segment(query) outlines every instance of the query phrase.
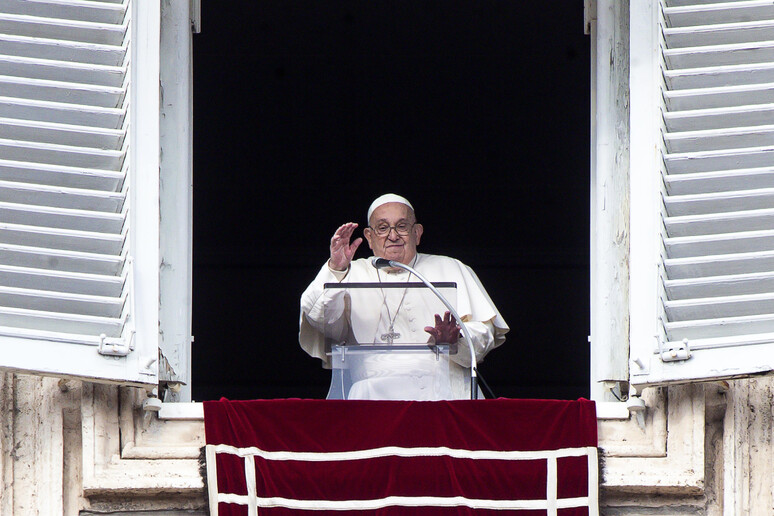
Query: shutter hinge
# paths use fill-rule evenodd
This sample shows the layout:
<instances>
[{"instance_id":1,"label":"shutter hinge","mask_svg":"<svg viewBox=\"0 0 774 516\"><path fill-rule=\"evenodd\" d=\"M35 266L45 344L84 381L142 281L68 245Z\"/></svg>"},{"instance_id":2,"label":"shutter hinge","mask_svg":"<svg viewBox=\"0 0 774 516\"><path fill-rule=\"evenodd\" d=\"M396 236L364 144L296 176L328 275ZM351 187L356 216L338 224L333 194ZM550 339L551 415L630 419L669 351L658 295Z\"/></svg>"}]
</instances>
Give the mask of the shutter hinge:
<instances>
[{"instance_id":1,"label":"shutter hinge","mask_svg":"<svg viewBox=\"0 0 774 516\"><path fill-rule=\"evenodd\" d=\"M663 342L662 338L658 338L659 344L659 354L662 362L666 362L687 361L691 356L691 354L687 338L664 350Z\"/></svg>"},{"instance_id":2,"label":"shutter hinge","mask_svg":"<svg viewBox=\"0 0 774 516\"><path fill-rule=\"evenodd\" d=\"M100 334L100 341L98 349L98 353L102 355L120 357L127 356L130 352L134 350L134 337L135 331L130 331L127 343L125 338L109 338L104 334Z\"/></svg>"}]
</instances>

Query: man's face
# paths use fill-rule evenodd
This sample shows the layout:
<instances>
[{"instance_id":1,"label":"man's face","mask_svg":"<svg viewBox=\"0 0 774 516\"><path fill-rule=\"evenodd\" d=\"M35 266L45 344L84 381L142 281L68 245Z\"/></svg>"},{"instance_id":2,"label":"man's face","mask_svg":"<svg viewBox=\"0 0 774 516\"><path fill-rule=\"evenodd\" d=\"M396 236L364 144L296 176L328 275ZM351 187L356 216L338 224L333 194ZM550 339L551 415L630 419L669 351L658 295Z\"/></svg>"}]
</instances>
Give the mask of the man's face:
<instances>
[{"instance_id":1,"label":"man's face","mask_svg":"<svg viewBox=\"0 0 774 516\"><path fill-rule=\"evenodd\" d=\"M375 256L400 262L409 266L416 255L416 248L420 241L423 230L422 224L416 224L414 213L409 207L401 203L387 203L375 209L369 222L370 227L364 229L364 234ZM408 234L404 235L400 234L393 228L385 235L379 237L374 229L381 225L396 226L402 224L409 224Z\"/></svg>"}]
</instances>

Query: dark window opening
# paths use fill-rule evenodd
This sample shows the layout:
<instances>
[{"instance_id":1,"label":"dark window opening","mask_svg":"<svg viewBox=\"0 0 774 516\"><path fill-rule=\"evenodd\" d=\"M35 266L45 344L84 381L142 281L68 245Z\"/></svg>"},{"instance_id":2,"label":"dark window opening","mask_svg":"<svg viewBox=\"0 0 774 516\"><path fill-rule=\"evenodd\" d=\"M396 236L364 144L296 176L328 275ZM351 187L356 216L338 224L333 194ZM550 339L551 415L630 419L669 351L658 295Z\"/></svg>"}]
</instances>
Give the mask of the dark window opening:
<instances>
[{"instance_id":1,"label":"dark window opening","mask_svg":"<svg viewBox=\"0 0 774 516\"><path fill-rule=\"evenodd\" d=\"M479 367L498 397L576 399L589 393L589 261L589 37L583 34L583 1L521 2L511 0L420 2L392 2L271 0L259 2L203 2L202 33L194 37L194 202L193 399L324 398L331 373L301 350L297 341L299 296L328 257L328 242L337 225L352 220L364 226L365 213L373 197L391 190L410 198L425 229L419 252L450 255L473 267L511 328L506 343L491 353ZM356 256L370 255L364 243Z\"/></svg>"}]
</instances>

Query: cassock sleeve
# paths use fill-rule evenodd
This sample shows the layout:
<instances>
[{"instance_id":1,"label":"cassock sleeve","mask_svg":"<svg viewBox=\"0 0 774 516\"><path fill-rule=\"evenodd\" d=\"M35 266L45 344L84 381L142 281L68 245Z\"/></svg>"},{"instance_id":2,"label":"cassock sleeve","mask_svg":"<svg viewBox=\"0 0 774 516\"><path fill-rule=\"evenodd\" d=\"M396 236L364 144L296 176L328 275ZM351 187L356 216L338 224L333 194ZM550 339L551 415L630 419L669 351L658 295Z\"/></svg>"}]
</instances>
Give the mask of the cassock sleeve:
<instances>
[{"instance_id":1,"label":"cassock sleeve","mask_svg":"<svg viewBox=\"0 0 774 516\"><path fill-rule=\"evenodd\" d=\"M349 271L344 272L331 270L326 262L312 282L303 293L301 299L301 311L299 325L299 341L301 346L309 355L322 359L324 368L330 368L329 358L326 354L325 335L335 339L344 336L347 330L345 313L346 305L345 294L343 290L338 291L334 294L325 290L324 285L328 283L334 283L342 281Z\"/></svg>"},{"instance_id":2,"label":"cassock sleeve","mask_svg":"<svg viewBox=\"0 0 774 516\"><path fill-rule=\"evenodd\" d=\"M505 340L505 335L509 330L508 326L494 304L474 271L469 267L461 262L454 260L459 268L458 273L457 311L471 333L477 361L482 360L487 353L502 344ZM470 367L470 354L465 340L461 339L458 353L453 357L454 361L466 367Z\"/></svg>"},{"instance_id":3,"label":"cassock sleeve","mask_svg":"<svg viewBox=\"0 0 774 516\"><path fill-rule=\"evenodd\" d=\"M470 333L473 341L473 346L477 363L481 362L486 354L497 345L495 338L495 328L492 321L478 322L471 322L463 321ZM465 337L458 339L458 350L456 354L450 356L450 359L461 366L469 368L471 364L469 346Z\"/></svg>"},{"instance_id":4,"label":"cassock sleeve","mask_svg":"<svg viewBox=\"0 0 774 516\"><path fill-rule=\"evenodd\" d=\"M456 309L471 334L477 362L481 362L486 354L503 343L509 328L502 317L477 276L471 268L456 259L445 257L431 257L426 266L436 279L440 281L455 281L457 285ZM450 357L452 361L466 368L470 367L470 352L464 333L458 342L458 352Z\"/></svg>"}]
</instances>

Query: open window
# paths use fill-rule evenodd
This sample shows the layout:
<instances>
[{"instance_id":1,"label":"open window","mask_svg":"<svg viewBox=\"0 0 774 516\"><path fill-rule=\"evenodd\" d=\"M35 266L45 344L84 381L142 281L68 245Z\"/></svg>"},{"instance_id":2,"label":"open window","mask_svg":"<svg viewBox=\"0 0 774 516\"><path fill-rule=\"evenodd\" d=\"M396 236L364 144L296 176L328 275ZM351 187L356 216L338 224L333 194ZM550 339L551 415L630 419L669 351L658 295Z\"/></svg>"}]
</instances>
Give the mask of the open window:
<instances>
[{"instance_id":1,"label":"open window","mask_svg":"<svg viewBox=\"0 0 774 516\"><path fill-rule=\"evenodd\" d=\"M175 78L180 87L171 89L161 105L165 60L164 45L178 45L182 51L176 54L190 57L190 38L175 39L161 34L163 24L172 36L181 25L190 35L189 5L162 7L158 2L112 1L73 2L3 0L0 22L0 368L137 385L154 385L160 380L188 382L190 332L190 106L187 97L191 73ZM174 65L190 72L189 59ZM168 124L165 117L181 124L173 131Z\"/></svg>"}]
</instances>

